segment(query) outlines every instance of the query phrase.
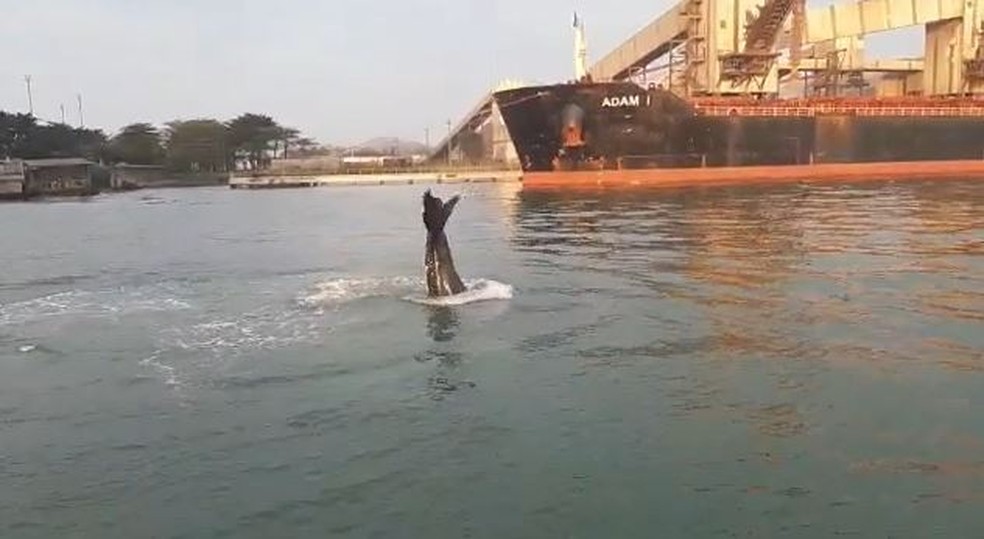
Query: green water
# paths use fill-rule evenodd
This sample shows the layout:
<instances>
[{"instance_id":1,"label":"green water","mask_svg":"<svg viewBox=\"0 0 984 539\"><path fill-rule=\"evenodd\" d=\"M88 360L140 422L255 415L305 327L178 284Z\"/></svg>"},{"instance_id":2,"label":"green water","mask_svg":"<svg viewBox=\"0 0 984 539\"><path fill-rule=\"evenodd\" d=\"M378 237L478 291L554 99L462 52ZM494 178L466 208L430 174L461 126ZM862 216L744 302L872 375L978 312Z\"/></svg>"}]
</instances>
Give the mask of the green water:
<instances>
[{"instance_id":1,"label":"green water","mask_svg":"<svg viewBox=\"0 0 984 539\"><path fill-rule=\"evenodd\" d=\"M0 207L0 393L0 537L984 537L984 252L984 183L959 182L769 187L586 194L531 193L512 186L437 186L440 196L466 191L447 228L457 267L484 300L444 308L420 304L424 235L420 215L421 186L240 192L223 189L164 190Z\"/></svg>"}]
</instances>

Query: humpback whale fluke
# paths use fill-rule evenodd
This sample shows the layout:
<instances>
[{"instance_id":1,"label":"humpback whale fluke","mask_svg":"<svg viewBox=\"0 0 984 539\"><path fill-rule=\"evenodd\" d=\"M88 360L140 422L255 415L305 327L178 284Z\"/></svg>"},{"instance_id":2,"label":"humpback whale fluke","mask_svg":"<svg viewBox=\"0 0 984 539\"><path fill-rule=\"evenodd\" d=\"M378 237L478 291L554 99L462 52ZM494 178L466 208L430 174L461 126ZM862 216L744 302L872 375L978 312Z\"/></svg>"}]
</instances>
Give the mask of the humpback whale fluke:
<instances>
[{"instance_id":1,"label":"humpback whale fluke","mask_svg":"<svg viewBox=\"0 0 984 539\"><path fill-rule=\"evenodd\" d=\"M428 297L447 296L462 293L467 289L456 272L444 228L455 206L460 199L460 195L456 195L446 202L432 195L429 188L423 195L423 219L427 232L427 236L424 260Z\"/></svg>"}]
</instances>

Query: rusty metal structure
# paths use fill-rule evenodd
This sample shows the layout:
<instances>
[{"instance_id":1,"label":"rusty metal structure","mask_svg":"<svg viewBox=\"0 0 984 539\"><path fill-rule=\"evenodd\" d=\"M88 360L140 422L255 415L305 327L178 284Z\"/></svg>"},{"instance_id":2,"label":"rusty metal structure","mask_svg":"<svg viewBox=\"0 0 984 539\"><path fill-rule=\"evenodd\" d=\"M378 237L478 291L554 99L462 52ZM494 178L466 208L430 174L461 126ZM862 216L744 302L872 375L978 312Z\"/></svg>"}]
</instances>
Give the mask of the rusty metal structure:
<instances>
[{"instance_id":1,"label":"rusty metal structure","mask_svg":"<svg viewBox=\"0 0 984 539\"><path fill-rule=\"evenodd\" d=\"M930 1L894 0L852 0L807 10L804 0L684 0L641 29L588 69L593 81L627 81L654 71L651 66L662 61L682 80L667 77L671 89L685 96L779 94L781 83L797 79L802 70L813 74L817 93L836 96L840 91L867 88L866 74L891 74L910 77L911 86L920 86L919 93L926 96L984 94L984 0L936 0ZM854 48L865 35L921 25L926 32L926 51L920 64L912 60L867 62Z\"/></svg>"},{"instance_id":2,"label":"rusty metal structure","mask_svg":"<svg viewBox=\"0 0 984 539\"><path fill-rule=\"evenodd\" d=\"M722 69L721 73L723 77L731 81L733 87L756 85L761 92L780 54L775 48L782 27L793 10L795 4L801 4L806 0L771 0L757 7L758 15L749 18L745 27L744 46L740 52L727 53L721 56Z\"/></svg>"},{"instance_id":3,"label":"rusty metal structure","mask_svg":"<svg viewBox=\"0 0 984 539\"><path fill-rule=\"evenodd\" d=\"M975 52L974 57L966 60L965 67L965 73L968 80L972 83L977 82L977 83L984 82L984 21L981 21L976 36L977 46Z\"/></svg>"}]
</instances>

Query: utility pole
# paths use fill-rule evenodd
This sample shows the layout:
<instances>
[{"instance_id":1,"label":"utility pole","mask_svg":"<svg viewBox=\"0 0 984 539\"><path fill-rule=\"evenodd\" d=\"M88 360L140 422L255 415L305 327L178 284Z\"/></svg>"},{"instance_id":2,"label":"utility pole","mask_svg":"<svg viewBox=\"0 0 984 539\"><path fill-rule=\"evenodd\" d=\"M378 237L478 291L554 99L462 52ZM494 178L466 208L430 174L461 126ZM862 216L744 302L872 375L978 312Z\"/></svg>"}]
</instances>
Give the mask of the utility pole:
<instances>
[{"instance_id":1,"label":"utility pole","mask_svg":"<svg viewBox=\"0 0 984 539\"><path fill-rule=\"evenodd\" d=\"M430 149L430 144L429 127L425 129L425 145L427 148L429 152Z\"/></svg>"},{"instance_id":2,"label":"utility pole","mask_svg":"<svg viewBox=\"0 0 984 539\"><path fill-rule=\"evenodd\" d=\"M82 94L78 92L77 97L78 106L79 122L79 127L80 129L84 127L84 120L83 109Z\"/></svg>"},{"instance_id":3,"label":"utility pole","mask_svg":"<svg viewBox=\"0 0 984 539\"><path fill-rule=\"evenodd\" d=\"M451 163L452 139L451 128L452 130L452 123L449 118L447 121L447 127L448 133L446 146L447 150L447 163L450 167Z\"/></svg>"},{"instance_id":4,"label":"utility pole","mask_svg":"<svg viewBox=\"0 0 984 539\"><path fill-rule=\"evenodd\" d=\"M65 124L65 112L64 105L62 104L60 104L61 118L61 123L64 124Z\"/></svg>"},{"instance_id":5,"label":"utility pole","mask_svg":"<svg viewBox=\"0 0 984 539\"><path fill-rule=\"evenodd\" d=\"M27 95L29 104L29 113L32 117L34 113L33 106L33 99L31 85L31 75L25 75L24 79L25 79L27 91Z\"/></svg>"}]
</instances>

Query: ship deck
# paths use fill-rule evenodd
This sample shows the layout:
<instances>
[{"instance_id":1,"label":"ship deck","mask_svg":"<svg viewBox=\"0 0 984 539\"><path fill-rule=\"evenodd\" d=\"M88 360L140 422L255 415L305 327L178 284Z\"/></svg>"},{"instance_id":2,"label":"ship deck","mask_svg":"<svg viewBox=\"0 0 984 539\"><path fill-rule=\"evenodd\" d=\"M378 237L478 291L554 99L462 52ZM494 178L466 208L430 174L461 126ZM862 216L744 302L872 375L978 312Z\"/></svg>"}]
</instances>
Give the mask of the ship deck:
<instances>
[{"instance_id":1,"label":"ship deck","mask_svg":"<svg viewBox=\"0 0 984 539\"><path fill-rule=\"evenodd\" d=\"M698 115L709 116L806 117L826 115L837 115L883 117L984 117L984 99L978 98L808 98L759 100L742 98L698 98L689 100Z\"/></svg>"}]
</instances>

